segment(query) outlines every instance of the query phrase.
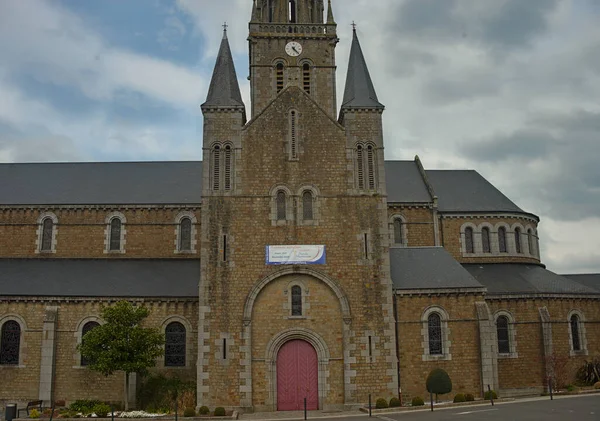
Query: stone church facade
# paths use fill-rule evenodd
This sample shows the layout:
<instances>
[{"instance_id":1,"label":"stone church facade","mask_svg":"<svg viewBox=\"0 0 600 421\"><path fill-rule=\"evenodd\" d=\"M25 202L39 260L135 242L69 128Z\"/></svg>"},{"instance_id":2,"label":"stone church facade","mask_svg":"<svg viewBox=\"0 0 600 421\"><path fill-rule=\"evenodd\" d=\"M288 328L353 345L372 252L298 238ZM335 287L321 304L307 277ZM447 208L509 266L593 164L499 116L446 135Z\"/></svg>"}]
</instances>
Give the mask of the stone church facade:
<instances>
[{"instance_id":1,"label":"stone church facade","mask_svg":"<svg viewBox=\"0 0 600 421\"><path fill-rule=\"evenodd\" d=\"M600 275L558 275L544 269L539 251L538 217L518 207L475 171L426 171L420 161L386 161L384 156L383 113L355 31L353 37L344 97L338 112L336 94L336 59L337 29L330 1L316 0L255 0L249 29L251 114L246 114L226 33L223 37L207 99L201 107L204 117L203 162L0 164L0 372L7 387L0 389L0 400L121 400L122 376L104 378L88 370L76 348L85 333L101 322L100 307L124 298L150 307L151 315L146 325L160 328L166 334L166 353L154 369L197 381L197 404L257 411L299 409L305 396L310 409L350 408L364 403L372 397L425 396L425 378L432 368L445 368L453 379L455 392L482 394L489 386L504 396L542 393L558 359L566 360L569 379L578 365L600 351ZM277 246L286 253L300 246L323 253L323 260L274 264L267 255Z\"/></svg>"}]
</instances>

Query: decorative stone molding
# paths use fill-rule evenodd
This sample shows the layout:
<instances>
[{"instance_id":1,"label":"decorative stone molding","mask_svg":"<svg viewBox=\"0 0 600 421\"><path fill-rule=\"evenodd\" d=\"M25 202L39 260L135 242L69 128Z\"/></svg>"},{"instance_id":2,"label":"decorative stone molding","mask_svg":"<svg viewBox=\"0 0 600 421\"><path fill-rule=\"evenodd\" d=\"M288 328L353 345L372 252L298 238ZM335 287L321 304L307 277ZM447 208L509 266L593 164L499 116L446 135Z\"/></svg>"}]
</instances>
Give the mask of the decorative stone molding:
<instances>
[{"instance_id":1,"label":"decorative stone molding","mask_svg":"<svg viewBox=\"0 0 600 421\"><path fill-rule=\"evenodd\" d=\"M197 231L196 227L197 223L197 219L194 212L190 211L181 211L175 218L175 227L174 254L197 254L197 245L198 241L197 236ZM181 220L188 217L191 221L191 233L190 250L180 250L181 230Z\"/></svg>"},{"instance_id":2,"label":"decorative stone molding","mask_svg":"<svg viewBox=\"0 0 600 421\"><path fill-rule=\"evenodd\" d=\"M408 247L408 226L406 217L401 214L397 213L392 215L389 219L388 227L389 235L390 243L389 241L390 247ZM400 221L401 225L401 243L396 242L396 236L395 227L396 221Z\"/></svg>"},{"instance_id":3,"label":"decorative stone molding","mask_svg":"<svg viewBox=\"0 0 600 421\"><path fill-rule=\"evenodd\" d=\"M191 322L186 318L182 316L176 315L170 315L164 319L161 323L161 332L165 332L166 327L173 322L177 322L181 323L184 327L186 331L186 347L185 366L181 367L168 367L168 369L184 369L192 367L193 363L191 358L194 351L194 342L195 338L193 334L194 333ZM164 356L157 360L157 366L161 368L165 368L165 360Z\"/></svg>"},{"instance_id":4,"label":"decorative stone molding","mask_svg":"<svg viewBox=\"0 0 600 421\"><path fill-rule=\"evenodd\" d=\"M43 212L38 218L37 222L36 241L36 246L35 253L38 254L42 253L44 254L48 253L52 254L56 253L57 240L58 230L58 219L56 215L52 212ZM51 248L48 250L42 250L43 237L44 233L43 227L44 221L49 218L52 220L52 231Z\"/></svg>"},{"instance_id":5,"label":"decorative stone molding","mask_svg":"<svg viewBox=\"0 0 600 421\"><path fill-rule=\"evenodd\" d=\"M279 185L272 188L270 192L271 200L271 209L270 218L273 226L284 226L293 223L294 219L294 215L293 196L290 189L284 185ZM280 220L278 219L277 204L277 196L279 192L284 192L286 200L286 212L285 219Z\"/></svg>"},{"instance_id":6,"label":"decorative stone molding","mask_svg":"<svg viewBox=\"0 0 600 421\"><path fill-rule=\"evenodd\" d=\"M509 353L500 353L498 346L498 358L518 358L517 347L517 341L516 324L514 318L510 312L505 310L498 310L494 315L494 323L496 327L496 339L498 342L497 331L497 321L500 316L504 316L507 318L508 322L509 348Z\"/></svg>"},{"instance_id":7,"label":"decorative stone molding","mask_svg":"<svg viewBox=\"0 0 600 421\"><path fill-rule=\"evenodd\" d=\"M422 325L421 334L423 339L422 344L423 350L422 361L438 361L442 360L449 361L453 358L450 352L451 342L449 339L450 335L450 331L448 323L449 317L447 312L442 307L433 305L427 308L423 313L421 319ZM428 319L433 312L439 314L441 320L442 348L442 354L438 355L434 355L430 354L429 326Z\"/></svg>"},{"instance_id":8,"label":"decorative stone molding","mask_svg":"<svg viewBox=\"0 0 600 421\"><path fill-rule=\"evenodd\" d=\"M494 225L487 222L482 222L477 225L472 222L465 222L460 229L460 240L461 252L463 257L526 257L539 259L539 254L537 253L539 241L537 237L537 232L529 224L525 229L521 223L514 223L512 226L505 222L500 222ZM466 241L466 229L470 227L473 231L473 253L467 252ZM489 228L490 252L484 252L483 237L483 228ZM506 244L506 252L500 252L500 239L499 230L502 226L506 231L505 246ZM515 231L517 228L521 230L520 240L521 248L521 253L517 253L515 238ZM533 254L529 254L529 237L527 233L527 229L531 229L534 236Z\"/></svg>"},{"instance_id":9,"label":"decorative stone molding","mask_svg":"<svg viewBox=\"0 0 600 421\"><path fill-rule=\"evenodd\" d=\"M302 187L298 190L297 197L297 217L298 225L307 226L318 226L320 219L320 193L317 187L313 185L307 185ZM312 208L313 218L309 220L304 220L304 193L308 191L312 194Z\"/></svg>"},{"instance_id":10,"label":"decorative stone molding","mask_svg":"<svg viewBox=\"0 0 600 421\"><path fill-rule=\"evenodd\" d=\"M125 254L126 236L126 225L127 221L125 216L121 212L115 211L107 216L105 220L105 229L104 233L105 235L104 246L105 244L104 253L107 254ZM120 250L110 250L111 232L111 222L116 218L121 219L120 240Z\"/></svg>"},{"instance_id":11,"label":"decorative stone molding","mask_svg":"<svg viewBox=\"0 0 600 421\"><path fill-rule=\"evenodd\" d=\"M584 314L580 310L574 309L569 312L567 319L568 330L569 338L570 352L570 356L582 356L588 355L587 340L586 330L585 323L585 318ZM580 346L580 350L575 350L573 340L573 330L571 324L571 318L576 315L578 319L578 329Z\"/></svg>"}]
</instances>

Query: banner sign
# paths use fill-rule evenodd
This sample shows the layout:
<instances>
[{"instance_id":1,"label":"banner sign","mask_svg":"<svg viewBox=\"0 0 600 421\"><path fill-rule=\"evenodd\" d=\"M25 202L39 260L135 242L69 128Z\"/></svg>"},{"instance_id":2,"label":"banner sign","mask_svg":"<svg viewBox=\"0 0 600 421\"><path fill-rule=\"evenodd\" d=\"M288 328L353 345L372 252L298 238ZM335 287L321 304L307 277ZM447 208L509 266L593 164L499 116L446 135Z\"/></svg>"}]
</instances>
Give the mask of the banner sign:
<instances>
[{"instance_id":1,"label":"banner sign","mask_svg":"<svg viewBox=\"0 0 600 421\"><path fill-rule=\"evenodd\" d=\"M287 265L310 264L326 264L325 245L278 245L274 246L266 246L266 265Z\"/></svg>"}]
</instances>

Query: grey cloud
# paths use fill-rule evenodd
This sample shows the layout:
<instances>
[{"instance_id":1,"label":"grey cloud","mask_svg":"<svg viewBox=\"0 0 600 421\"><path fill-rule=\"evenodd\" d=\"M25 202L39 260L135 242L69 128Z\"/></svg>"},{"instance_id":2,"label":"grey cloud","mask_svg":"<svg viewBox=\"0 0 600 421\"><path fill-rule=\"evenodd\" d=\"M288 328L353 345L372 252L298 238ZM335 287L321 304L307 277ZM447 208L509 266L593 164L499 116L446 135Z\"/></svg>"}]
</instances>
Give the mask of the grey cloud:
<instances>
[{"instance_id":1,"label":"grey cloud","mask_svg":"<svg viewBox=\"0 0 600 421\"><path fill-rule=\"evenodd\" d=\"M77 161L84 159L84 156L76 146L74 140L66 136L50 134L46 135L42 135L36 134L37 135L2 136L0 143L0 151L8 151L12 162L54 162Z\"/></svg>"},{"instance_id":2,"label":"grey cloud","mask_svg":"<svg viewBox=\"0 0 600 421\"><path fill-rule=\"evenodd\" d=\"M501 86L498 81L497 75L491 73L485 74L470 74L466 72L454 77L445 76L429 80L424 84L423 94L429 102L442 105L446 105L461 101L469 100L482 97L487 97L497 95L501 90Z\"/></svg>"},{"instance_id":3,"label":"grey cloud","mask_svg":"<svg viewBox=\"0 0 600 421\"><path fill-rule=\"evenodd\" d=\"M463 145L462 152L468 157L476 161L484 161L495 162L504 161L508 159L526 159L543 158L547 156L552 147L556 146L559 142L546 132L538 130L521 130L508 135L498 135L484 142L474 142Z\"/></svg>"}]
</instances>

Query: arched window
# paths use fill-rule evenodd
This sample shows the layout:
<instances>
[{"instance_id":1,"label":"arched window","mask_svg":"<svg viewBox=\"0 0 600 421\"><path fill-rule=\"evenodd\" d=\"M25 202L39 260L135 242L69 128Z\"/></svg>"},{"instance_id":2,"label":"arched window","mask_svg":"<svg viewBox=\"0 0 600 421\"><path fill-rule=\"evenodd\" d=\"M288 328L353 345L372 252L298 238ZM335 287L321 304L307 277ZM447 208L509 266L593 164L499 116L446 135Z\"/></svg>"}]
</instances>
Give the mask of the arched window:
<instances>
[{"instance_id":1,"label":"arched window","mask_svg":"<svg viewBox=\"0 0 600 421\"><path fill-rule=\"evenodd\" d=\"M514 234L515 236L515 247L516 253L520 254L523 252L521 242L521 231L519 228L515 228Z\"/></svg>"},{"instance_id":2,"label":"arched window","mask_svg":"<svg viewBox=\"0 0 600 421\"><path fill-rule=\"evenodd\" d=\"M364 153L362 145L358 145L356 150L357 168L357 174L358 188L362 190L363 188L364 190Z\"/></svg>"},{"instance_id":3,"label":"arched window","mask_svg":"<svg viewBox=\"0 0 600 421\"><path fill-rule=\"evenodd\" d=\"M276 68L276 87L277 93L281 92L283 90L284 84L284 67L283 63L277 63Z\"/></svg>"},{"instance_id":4,"label":"arched window","mask_svg":"<svg viewBox=\"0 0 600 421\"><path fill-rule=\"evenodd\" d=\"M441 318L438 313L431 313L428 318L428 327L429 349L429 355L443 355L442 338L442 331Z\"/></svg>"},{"instance_id":5,"label":"arched window","mask_svg":"<svg viewBox=\"0 0 600 421\"><path fill-rule=\"evenodd\" d=\"M212 159L213 167L212 171L213 185L213 190L218 191L220 188L220 175L221 153L221 149L218 145L213 148L212 155Z\"/></svg>"},{"instance_id":6,"label":"arched window","mask_svg":"<svg viewBox=\"0 0 600 421\"><path fill-rule=\"evenodd\" d=\"M286 195L284 191L278 191L276 197L277 219L279 221L284 221L287 219L286 214Z\"/></svg>"},{"instance_id":7,"label":"arched window","mask_svg":"<svg viewBox=\"0 0 600 421\"><path fill-rule=\"evenodd\" d=\"M507 251L506 230L503 226L498 229L498 231L499 251L502 253L506 253Z\"/></svg>"},{"instance_id":8,"label":"arched window","mask_svg":"<svg viewBox=\"0 0 600 421\"><path fill-rule=\"evenodd\" d=\"M302 288L296 285L291 288L291 316L302 316Z\"/></svg>"},{"instance_id":9,"label":"arched window","mask_svg":"<svg viewBox=\"0 0 600 421\"><path fill-rule=\"evenodd\" d=\"M179 251L191 251L192 231L192 222L189 217L185 217L180 220L179 229Z\"/></svg>"},{"instance_id":10,"label":"arched window","mask_svg":"<svg viewBox=\"0 0 600 421\"><path fill-rule=\"evenodd\" d=\"M396 218L393 223L394 239L394 244L403 244L404 242L404 234L403 230L404 230L403 222L400 218Z\"/></svg>"},{"instance_id":11,"label":"arched window","mask_svg":"<svg viewBox=\"0 0 600 421\"><path fill-rule=\"evenodd\" d=\"M13 320L9 320L2 325L0 343L0 365L19 365L19 360L21 329L19 323Z\"/></svg>"},{"instance_id":12,"label":"arched window","mask_svg":"<svg viewBox=\"0 0 600 421\"><path fill-rule=\"evenodd\" d=\"M43 220L42 225L42 237L40 245L40 251L45 252L52 251L53 242L54 226L54 220L50 217L48 217Z\"/></svg>"},{"instance_id":13,"label":"arched window","mask_svg":"<svg viewBox=\"0 0 600 421\"><path fill-rule=\"evenodd\" d=\"M474 253L474 252L473 229L471 227L467 227L464 232L465 238L465 252L468 253Z\"/></svg>"},{"instance_id":14,"label":"arched window","mask_svg":"<svg viewBox=\"0 0 600 421\"><path fill-rule=\"evenodd\" d=\"M483 228L482 229L482 243L483 253L491 253L490 235L490 231L489 228L485 227Z\"/></svg>"},{"instance_id":15,"label":"arched window","mask_svg":"<svg viewBox=\"0 0 600 421\"><path fill-rule=\"evenodd\" d=\"M535 255L534 250L534 240L533 236L532 229L528 229L528 250L530 255L533 256Z\"/></svg>"},{"instance_id":16,"label":"arched window","mask_svg":"<svg viewBox=\"0 0 600 421\"><path fill-rule=\"evenodd\" d=\"M305 63L303 66L303 87L305 92L310 95L311 93L311 68L309 64Z\"/></svg>"},{"instance_id":17,"label":"arched window","mask_svg":"<svg viewBox=\"0 0 600 421\"><path fill-rule=\"evenodd\" d=\"M297 23L297 13L296 0L289 0L289 9L288 18L290 23Z\"/></svg>"},{"instance_id":18,"label":"arched window","mask_svg":"<svg viewBox=\"0 0 600 421\"><path fill-rule=\"evenodd\" d=\"M498 352L502 354L509 354L510 352L509 319L505 316L499 316L496 321L497 331L498 348Z\"/></svg>"},{"instance_id":19,"label":"arched window","mask_svg":"<svg viewBox=\"0 0 600 421\"><path fill-rule=\"evenodd\" d=\"M110 220L109 251L121 251L121 242L122 222L120 218L115 217Z\"/></svg>"},{"instance_id":20,"label":"arched window","mask_svg":"<svg viewBox=\"0 0 600 421\"><path fill-rule=\"evenodd\" d=\"M186 330L183 324L179 322L171 322L166 326L165 333L165 367L182 367L186 365Z\"/></svg>"},{"instance_id":21,"label":"arched window","mask_svg":"<svg viewBox=\"0 0 600 421\"><path fill-rule=\"evenodd\" d=\"M94 321L90 321L90 322L85 323L82 329L81 333L82 335L81 340L82 344L84 343L86 334L95 328L99 326L99 323ZM90 364L90 360L86 359L82 354L80 364L82 366L86 366Z\"/></svg>"},{"instance_id":22,"label":"arched window","mask_svg":"<svg viewBox=\"0 0 600 421\"><path fill-rule=\"evenodd\" d=\"M290 113L289 122L290 120L290 143L289 141L290 147L290 159L294 160L298 158L298 154L297 123L297 112L293 110Z\"/></svg>"},{"instance_id":23,"label":"arched window","mask_svg":"<svg viewBox=\"0 0 600 421\"><path fill-rule=\"evenodd\" d=\"M273 22L275 13L274 14L275 4L275 0L268 0L268 20L269 22Z\"/></svg>"},{"instance_id":24,"label":"arched window","mask_svg":"<svg viewBox=\"0 0 600 421\"><path fill-rule=\"evenodd\" d=\"M570 319L570 324L572 343L572 351L581 351L582 349L581 343L580 326L580 320L578 315L573 314Z\"/></svg>"},{"instance_id":25,"label":"arched window","mask_svg":"<svg viewBox=\"0 0 600 421\"><path fill-rule=\"evenodd\" d=\"M226 145L224 149L224 187L225 191L230 191L232 187L232 149L230 145Z\"/></svg>"},{"instance_id":26,"label":"arched window","mask_svg":"<svg viewBox=\"0 0 600 421\"><path fill-rule=\"evenodd\" d=\"M313 196L312 192L306 190L303 194L302 198L303 214L303 220L308 221L310 221L314 219L313 208Z\"/></svg>"},{"instance_id":27,"label":"arched window","mask_svg":"<svg viewBox=\"0 0 600 421\"><path fill-rule=\"evenodd\" d=\"M369 145L367 148L367 163L368 177L369 189L374 190L376 185L375 168L375 152L373 146Z\"/></svg>"}]
</instances>

